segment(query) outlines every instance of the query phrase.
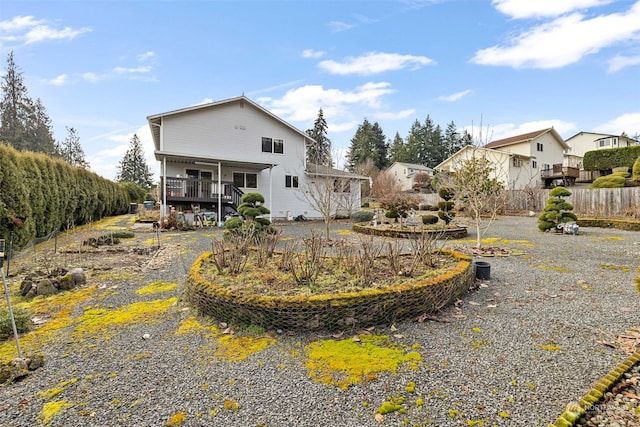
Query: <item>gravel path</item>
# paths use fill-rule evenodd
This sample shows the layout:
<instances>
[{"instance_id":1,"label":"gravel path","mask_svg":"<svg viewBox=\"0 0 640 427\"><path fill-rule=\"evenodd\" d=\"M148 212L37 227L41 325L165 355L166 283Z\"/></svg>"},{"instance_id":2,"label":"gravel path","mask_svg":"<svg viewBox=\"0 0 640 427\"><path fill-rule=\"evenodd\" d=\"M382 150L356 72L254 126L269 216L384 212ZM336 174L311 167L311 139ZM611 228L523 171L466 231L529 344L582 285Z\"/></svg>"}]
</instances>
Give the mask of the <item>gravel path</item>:
<instances>
[{"instance_id":1,"label":"gravel path","mask_svg":"<svg viewBox=\"0 0 640 427\"><path fill-rule=\"evenodd\" d=\"M80 336L72 325L58 330L55 338L41 345L47 364L18 383L0 387L0 426L31 426L46 422L52 426L163 426L167 425L202 426L378 426L374 412L388 398L404 398L404 410L384 415L384 426L448 426L471 425L546 426L561 414L565 405L582 397L592 385L625 357L624 352L598 342L615 342L617 335L639 326L638 303L640 296L634 286L640 252L640 233L584 227L577 237L538 232L535 218L510 217L497 220L486 237L497 239L486 244L524 251L524 255L483 259L491 263L491 279L437 315L442 321L411 321L377 327L372 333L390 336L396 343L412 347L423 359L416 371L403 366L395 373L379 374L377 380L354 385L345 390L313 381L306 366L304 347L317 340L329 338L318 334L278 334L274 344L240 361L229 360L216 350L222 338L200 333L175 334L183 321L195 314L180 301L170 306L158 322L143 312L137 320L99 334ZM211 236L218 235L217 229L188 233L162 233L160 253L142 258L138 266L125 269L127 273L101 277L99 288L87 299L74 304L71 316L74 320L95 308L115 310L133 303L179 297L184 287L185 272L200 253L211 248ZM294 238L312 229L322 232L323 224L283 224L283 237ZM136 290L157 280L178 283L178 287L167 292L140 295ZM334 238L359 238L349 232L350 224L334 224ZM153 233L139 233L142 244L153 245ZM448 242L449 246L460 247L472 245L472 240ZM414 392L406 389L410 382L416 383ZM344 331L349 338L353 331Z\"/></svg>"}]
</instances>

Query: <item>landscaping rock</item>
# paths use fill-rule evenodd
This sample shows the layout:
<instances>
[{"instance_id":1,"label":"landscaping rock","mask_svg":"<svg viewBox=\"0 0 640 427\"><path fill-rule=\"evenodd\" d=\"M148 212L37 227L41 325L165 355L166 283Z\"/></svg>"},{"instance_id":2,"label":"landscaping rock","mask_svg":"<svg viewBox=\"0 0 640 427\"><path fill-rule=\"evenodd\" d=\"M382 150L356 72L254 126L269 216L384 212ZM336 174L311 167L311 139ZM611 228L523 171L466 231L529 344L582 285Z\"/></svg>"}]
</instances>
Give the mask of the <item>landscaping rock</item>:
<instances>
[{"instance_id":1,"label":"landscaping rock","mask_svg":"<svg viewBox=\"0 0 640 427\"><path fill-rule=\"evenodd\" d=\"M39 281L36 285L36 294L39 295L46 296L56 294L58 290L51 279L46 279L46 278Z\"/></svg>"}]
</instances>

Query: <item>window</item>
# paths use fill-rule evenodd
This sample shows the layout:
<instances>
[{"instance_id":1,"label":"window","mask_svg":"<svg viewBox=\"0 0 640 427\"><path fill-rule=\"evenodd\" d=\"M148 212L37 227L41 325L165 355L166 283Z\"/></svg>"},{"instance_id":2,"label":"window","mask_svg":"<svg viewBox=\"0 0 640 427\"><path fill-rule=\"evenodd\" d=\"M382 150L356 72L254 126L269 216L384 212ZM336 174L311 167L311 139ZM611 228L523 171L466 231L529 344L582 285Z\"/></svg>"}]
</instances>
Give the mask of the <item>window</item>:
<instances>
[{"instance_id":1,"label":"window","mask_svg":"<svg viewBox=\"0 0 640 427\"><path fill-rule=\"evenodd\" d=\"M262 152L281 154L284 154L284 139L279 139L267 137L262 137Z\"/></svg>"},{"instance_id":2,"label":"window","mask_svg":"<svg viewBox=\"0 0 640 427\"><path fill-rule=\"evenodd\" d=\"M234 186L238 187L247 188L257 188L257 174L253 173L235 172L233 174L233 180Z\"/></svg>"},{"instance_id":3,"label":"window","mask_svg":"<svg viewBox=\"0 0 640 427\"><path fill-rule=\"evenodd\" d=\"M272 138L264 137L262 137L262 152L269 152L269 153L273 152L272 142Z\"/></svg>"},{"instance_id":4,"label":"window","mask_svg":"<svg viewBox=\"0 0 640 427\"><path fill-rule=\"evenodd\" d=\"M551 169L550 165L548 164L542 164L542 170L543 170L547 171Z\"/></svg>"},{"instance_id":5,"label":"window","mask_svg":"<svg viewBox=\"0 0 640 427\"><path fill-rule=\"evenodd\" d=\"M543 144L541 143L537 143L537 150L538 152L542 152L543 150Z\"/></svg>"},{"instance_id":6,"label":"window","mask_svg":"<svg viewBox=\"0 0 640 427\"><path fill-rule=\"evenodd\" d=\"M516 167L521 167L522 165L522 159L518 157L514 157L513 160L513 166Z\"/></svg>"},{"instance_id":7,"label":"window","mask_svg":"<svg viewBox=\"0 0 640 427\"><path fill-rule=\"evenodd\" d=\"M298 176L286 175L285 176L285 187L288 188L298 188L299 186Z\"/></svg>"},{"instance_id":8,"label":"window","mask_svg":"<svg viewBox=\"0 0 640 427\"><path fill-rule=\"evenodd\" d=\"M351 191L351 186L349 180L337 179L335 180L334 181L334 192L339 193L350 193Z\"/></svg>"},{"instance_id":9,"label":"window","mask_svg":"<svg viewBox=\"0 0 640 427\"><path fill-rule=\"evenodd\" d=\"M603 139L599 140L599 146L600 148L607 147L611 146L611 139L609 138L605 139Z\"/></svg>"},{"instance_id":10,"label":"window","mask_svg":"<svg viewBox=\"0 0 640 427\"><path fill-rule=\"evenodd\" d=\"M533 169L537 169L537 162L536 160L532 160L532 167Z\"/></svg>"}]
</instances>

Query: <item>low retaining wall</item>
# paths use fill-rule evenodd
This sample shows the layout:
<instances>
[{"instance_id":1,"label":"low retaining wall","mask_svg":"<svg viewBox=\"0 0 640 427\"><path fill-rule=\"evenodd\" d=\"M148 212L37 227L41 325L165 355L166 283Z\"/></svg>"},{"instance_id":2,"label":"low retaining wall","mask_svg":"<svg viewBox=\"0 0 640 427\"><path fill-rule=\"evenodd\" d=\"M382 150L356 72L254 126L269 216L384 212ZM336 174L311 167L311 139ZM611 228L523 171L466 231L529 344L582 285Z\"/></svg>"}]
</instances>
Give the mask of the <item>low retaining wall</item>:
<instances>
[{"instance_id":1,"label":"low retaining wall","mask_svg":"<svg viewBox=\"0 0 640 427\"><path fill-rule=\"evenodd\" d=\"M407 228L403 229L391 229L384 226L375 227L367 224L369 223L356 223L352 225L352 230L359 233L385 237L400 238L414 238L423 234L434 235L440 238L457 239L468 237L467 229L462 227L450 228L443 230L425 230L413 231Z\"/></svg>"},{"instance_id":2,"label":"low retaining wall","mask_svg":"<svg viewBox=\"0 0 640 427\"><path fill-rule=\"evenodd\" d=\"M185 299L197 308L201 313L229 323L240 323L257 325L269 329L293 330L297 331L310 330L337 330L347 328L358 328L375 325L392 323L427 312L432 312L452 302L467 291L472 281L471 258L464 254L452 251L441 251L455 258L457 262L451 270L437 277L411 279L409 283L392 286L382 289L373 289L347 293L300 296L239 295L205 279L201 272L204 263L213 253L206 253L199 257L192 266L188 275L185 294Z\"/></svg>"}]
</instances>

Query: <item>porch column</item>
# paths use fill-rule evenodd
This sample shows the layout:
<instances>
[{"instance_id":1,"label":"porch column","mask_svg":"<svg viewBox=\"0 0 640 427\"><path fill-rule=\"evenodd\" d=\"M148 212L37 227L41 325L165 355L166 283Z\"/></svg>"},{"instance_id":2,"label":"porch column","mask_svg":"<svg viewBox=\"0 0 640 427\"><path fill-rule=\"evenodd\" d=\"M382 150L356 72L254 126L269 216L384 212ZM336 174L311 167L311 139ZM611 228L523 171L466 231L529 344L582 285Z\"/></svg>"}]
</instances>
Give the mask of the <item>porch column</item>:
<instances>
[{"instance_id":1,"label":"porch column","mask_svg":"<svg viewBox=\"0 0 640 427\"><path fill-rule=\"evenodd\" d=\"M217 165L218 167L218 188L217 195L218 193L217 214L217 220L218 224L216 225L220 226L222 219L222 210L221 206L222 202L221 189L222 191L221 180L221 162L219 161Z\"/></svg>"}]
</instances>

